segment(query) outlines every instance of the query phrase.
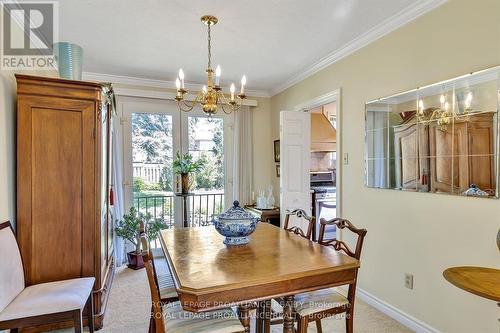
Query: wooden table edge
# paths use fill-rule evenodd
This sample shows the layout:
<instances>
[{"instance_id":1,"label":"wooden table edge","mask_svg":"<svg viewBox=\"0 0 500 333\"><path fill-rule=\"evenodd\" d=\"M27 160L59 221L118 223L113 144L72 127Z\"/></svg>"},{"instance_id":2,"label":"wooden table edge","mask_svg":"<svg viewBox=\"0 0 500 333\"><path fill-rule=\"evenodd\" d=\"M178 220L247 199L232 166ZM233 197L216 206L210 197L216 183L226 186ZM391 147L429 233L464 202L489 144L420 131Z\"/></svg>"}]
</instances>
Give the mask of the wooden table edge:
<instances>
[{"instance_id":1,"label":"wooden table edge","mask_svg":"<svg viewBox=\"0 0 500 333\"><path fill-rule=\"evenodd\" d=\"M468 269L472 268L476 269L489 270L500 272L500 269L488 267L472 266L457 266L455 267L450 267L444 270L442 274L445 279L451 284L458 288L468 292L475 295L488 299L493 301L500 302L500 297L496 297L490 294L487 294L477 290L469 287L465 285L456 283L456 280L452 278L451 273L452 275L455 271Z\"/></svg>"}]
</instances>

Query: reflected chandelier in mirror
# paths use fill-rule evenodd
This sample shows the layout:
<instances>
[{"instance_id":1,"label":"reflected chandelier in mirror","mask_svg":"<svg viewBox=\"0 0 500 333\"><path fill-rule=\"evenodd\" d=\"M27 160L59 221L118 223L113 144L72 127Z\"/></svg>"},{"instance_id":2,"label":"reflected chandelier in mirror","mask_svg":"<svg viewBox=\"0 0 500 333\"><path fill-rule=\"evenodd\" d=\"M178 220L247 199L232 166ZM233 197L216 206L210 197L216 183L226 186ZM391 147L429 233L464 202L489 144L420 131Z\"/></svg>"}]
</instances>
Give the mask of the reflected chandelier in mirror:
<instances>
[{"instance_id":1,"label":"reflected chandelier in mirror","mask_svg":"<svg viewBox=\"0 0 500 333\"><path fill-rule=\"evenodd\" d=\"M440 193L491 198L498 198L499 142L499 128L498 117L500 94L500 66L459 77L366 103L365 184L369 187L424 192Z\"/></svg>"}]
</instances>

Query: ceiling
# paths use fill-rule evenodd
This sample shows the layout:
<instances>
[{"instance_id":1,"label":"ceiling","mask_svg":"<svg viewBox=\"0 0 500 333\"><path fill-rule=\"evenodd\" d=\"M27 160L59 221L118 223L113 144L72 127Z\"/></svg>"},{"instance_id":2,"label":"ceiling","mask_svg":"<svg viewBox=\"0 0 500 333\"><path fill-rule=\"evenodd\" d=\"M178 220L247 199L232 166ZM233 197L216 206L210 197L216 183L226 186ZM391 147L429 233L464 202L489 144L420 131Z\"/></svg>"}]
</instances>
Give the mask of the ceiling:
<instances>
[{"instance_id":1,"label":"ceiling","mask_svg":"<svg viewBox=\"0 0 500 333\"><path fill-rule=\"evenodd\" d=\"M311 72L311 66L340 51L353 42L408 13L436 0L300 0L291 1L265 0L242 1L206 0L65 0L59 2L60 21L59 26L60 40L80 44L84 50L84 71L89 72L159 80L174 81L179 68L183 68L186 75L186 82L203 84L207 58L206 28L198 19L205 14L217 15L220 23L213 27L212 44L213 65L221 64L223 85L239 81L243 73L247 75L249 89L259 90L262 94L273 94L302 74Z\"/></svg>"}]
</instances>

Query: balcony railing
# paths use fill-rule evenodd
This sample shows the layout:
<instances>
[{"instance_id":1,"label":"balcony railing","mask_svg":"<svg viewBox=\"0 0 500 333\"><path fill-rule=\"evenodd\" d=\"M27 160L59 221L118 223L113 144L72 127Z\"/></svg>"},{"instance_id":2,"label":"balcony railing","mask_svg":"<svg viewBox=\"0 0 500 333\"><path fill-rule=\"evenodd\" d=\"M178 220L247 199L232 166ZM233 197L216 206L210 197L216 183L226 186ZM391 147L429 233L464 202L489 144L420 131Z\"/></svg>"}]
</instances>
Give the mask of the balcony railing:
<instances>
[{"instance_id":1,"label":"balcony railing","mask_svg":"<svg viewBox=\"0 0 500 333\"><path fill-rule=\"evenodd\" d=\"M224 191L212 191L210 192L196 192L191 196L188 197L188 204L187 204L189 224L192 227L210 225L212 220L212 216L221 213L224 208ZM134 205L137 210L145 214L150 213L153 219L162 221L167 229L175 225L175 195L170 193L165 195L143 195L134 197ZM179 209L182 209L182 204L179 199ZM182 225L182 221L178 221L177 225ZM183 214L177 214L180 218Z\"/></svg>"}]
</instances>

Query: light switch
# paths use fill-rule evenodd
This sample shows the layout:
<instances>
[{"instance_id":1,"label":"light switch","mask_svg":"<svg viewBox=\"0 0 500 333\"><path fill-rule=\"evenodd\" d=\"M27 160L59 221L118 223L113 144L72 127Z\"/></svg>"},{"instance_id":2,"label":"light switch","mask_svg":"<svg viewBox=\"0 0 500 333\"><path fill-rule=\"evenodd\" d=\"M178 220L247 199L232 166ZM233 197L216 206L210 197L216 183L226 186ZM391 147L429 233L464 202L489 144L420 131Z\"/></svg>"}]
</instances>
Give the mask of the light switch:
<instances>
[{"instance_id":1,"label":"light switch","mask_svg":"<svg viewBox=\"0 0 500 333\"><path fill-rule=\"evenodd\" d=\"M343 158L343 163L344 165L348 165L349 161L348 153L344 153Z\"/></svg>"}]
</instances>

